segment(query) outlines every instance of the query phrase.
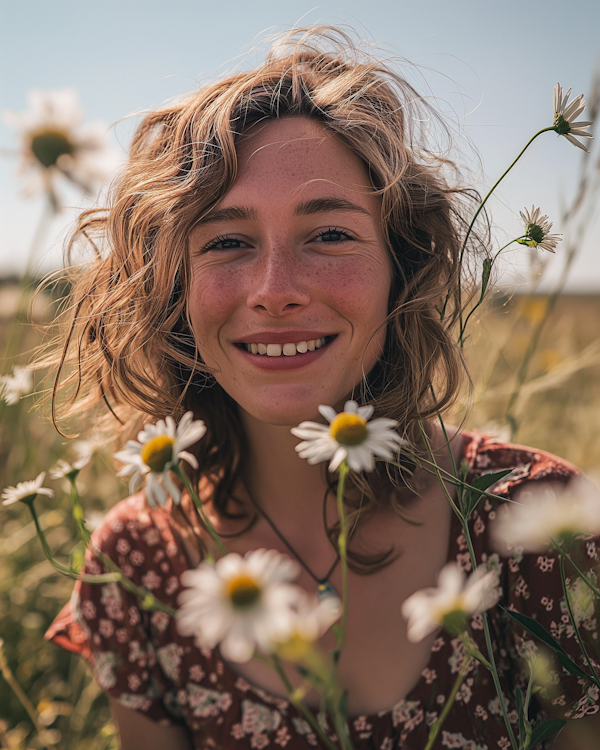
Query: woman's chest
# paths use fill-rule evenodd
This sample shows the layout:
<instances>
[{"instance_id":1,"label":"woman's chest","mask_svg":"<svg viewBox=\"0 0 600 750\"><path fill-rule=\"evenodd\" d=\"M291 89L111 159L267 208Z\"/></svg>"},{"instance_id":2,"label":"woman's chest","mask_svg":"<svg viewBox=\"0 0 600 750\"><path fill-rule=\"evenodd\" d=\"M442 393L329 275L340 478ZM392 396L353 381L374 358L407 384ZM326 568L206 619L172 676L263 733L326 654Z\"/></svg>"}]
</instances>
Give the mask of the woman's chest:
<instances>
[{"instance_id":1,"label":"woman's chest","mask_svg":"<svg viewBox=\"0 0 600 750\"><path fill-rule=\"evenodd\" d=\"M349 711L355 714L369 714L390 708L407 695L418 681L430 658L433 636L417 644L408 642L401 607L406 598L419 589L435 585L438 573L447 560L450 517L438 519L438 523L430 523L412 528L410 534L402 533L403 521L384 516L371 526L356 548L362 553L386 550L393 541L392 562L376 573L363 575L350 571L347 621L343 651L338 666L338 675L342 688L348 690ZM236 672L252 683L272 694L283 696L285 692L280 679L267 665L254 660L243 664L232 665ZM336 648L336 639L331 629L319 640L318 647L326 657ZM309 592L316 590L315 581L303 570L297 582ZM342 592L342 577L339 564L330 578L330 582L338 592ZM294 667L287 665L288 678L296 688L303 680ZM319 696L313 692L307 699L318 706Z\"/></svg>"}]
</instances>

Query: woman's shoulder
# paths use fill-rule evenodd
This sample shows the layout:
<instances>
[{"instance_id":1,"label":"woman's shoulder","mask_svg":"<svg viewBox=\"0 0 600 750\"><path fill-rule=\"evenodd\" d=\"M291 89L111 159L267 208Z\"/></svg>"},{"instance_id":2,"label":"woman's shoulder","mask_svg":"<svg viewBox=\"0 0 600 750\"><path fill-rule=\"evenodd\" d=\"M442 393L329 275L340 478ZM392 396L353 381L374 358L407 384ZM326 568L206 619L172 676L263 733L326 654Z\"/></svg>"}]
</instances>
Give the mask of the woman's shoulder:
<instances>
[{"instance_id":1,"label":"woman's shoulder","mask_svg":"<svg viewBox=\"0 0 600 750\"><path fill-rule=\"evenodd\" d=\"M461 436L463 443L463 460L467 462L469 469L467 480L493 473L511 470L509 474L502 477L491 489L495 495L506 496L512 495L518 488L531 481L544 481L550 483L567 483L582 472L568 461L543 450L506 441L491 435L474 430L470 432L463 432Z\"/></svg>"}]
</instances>

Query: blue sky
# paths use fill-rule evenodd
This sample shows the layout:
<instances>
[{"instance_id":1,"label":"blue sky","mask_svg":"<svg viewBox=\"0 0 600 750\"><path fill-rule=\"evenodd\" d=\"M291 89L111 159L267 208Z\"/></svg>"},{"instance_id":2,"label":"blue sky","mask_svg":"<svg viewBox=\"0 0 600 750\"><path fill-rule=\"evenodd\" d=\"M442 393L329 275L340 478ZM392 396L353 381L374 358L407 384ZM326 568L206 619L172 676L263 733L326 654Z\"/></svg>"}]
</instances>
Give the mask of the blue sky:
<instances>
[{"instance_id":1,"label":"blue sky","mask_svg":"<svg viewBox=\"0 0 600 750\"><path fill-rule=\"evenodd\" d=\"M588 92L592 68L600 50L600 4L595 0L572 0L568 4L550 0L507 0L492 3L485 0L411 0L327 1L315 4L301 0L230 0L221 3L202 0L104 0L100 3L83 0L0 0L0 109L25 110L27 93L30 88L54 89L72 85L79 90L86 119L116 123L111 136L118 148L125 149L136 118L118 122L126 115L160 104L236 67L247 67L260 58L260 53L248 53L262 33L310 23L343 23L354 27L360 36L419 67L409 69L417 88L435 97L438 106L457 127L457 138L471 166L478 166L469 147L476 147L484 167L474 173L480 189L491 184L535 131L551 123L553 85L558 81L576 93ZM518 210L535 203L556 220L553 231L560 232L559 205L571 194L577 178L581 152L553 134L546 134L536 142L503 187L492 208L499 241L519 231ZM16 161L4 156L0 161L0 275L22 270L42 201L21 198L15 176ZM571 289L600 292L600 250L593 233L583 247L572 274ZM80 198L74 193L65 193L71 209L53 223L50 239L39 260L40 271L60 265L60 244ZM526 271L525 256L515 253L508 259L505 279L522 277ZM14 147L13 131L0 123L0 150ZM560 250L550 269L550 279L559 274Z\"/></svg>"}]
</instances>

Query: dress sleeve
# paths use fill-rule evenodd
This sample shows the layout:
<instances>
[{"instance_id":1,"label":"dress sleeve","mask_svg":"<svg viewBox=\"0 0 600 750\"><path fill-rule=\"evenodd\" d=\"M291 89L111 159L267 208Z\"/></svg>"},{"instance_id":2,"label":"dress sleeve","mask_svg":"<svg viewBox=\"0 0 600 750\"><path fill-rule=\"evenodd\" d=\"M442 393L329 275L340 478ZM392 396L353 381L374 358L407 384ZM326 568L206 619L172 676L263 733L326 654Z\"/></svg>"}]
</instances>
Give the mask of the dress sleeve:
<instances>
[{"instance_id":1,"label":"dress sleeve","mask_svg":"<svg viewBox=\"0 0 600 750\"><path fill-rule=\"evenodd\" d=\"M588 674L592 671L584 656L567 607L560 572L560 558L557 553L546 552L514 556L508 560L508 608L533 618L548 631L575 663ZM522 658L541 651L551 660L546 682L540 694L545 709L549 715L559 718L579 718L599 712L599 690L593 683L570 673L562 667L556 656L537 639L514 623L516 653ZM565 562L565 580L572 612L579 635L586 649L593 668L600 676L600 650L598 620L600 613L600 603L587 585L577 574L569 562ZM600 537L578 541L568 552L581 572L597 587L598 581Z\"/></svg>"},{"instance_id":2,"label":"dress sleeve","mask_svg":"<svg viewBox=\"0 0 600 750\"><path fill-rule=\"evenodd\" d=\"M503 502L485 500L481 502L471 519L472 537L480 559L498 570L501 576L502 592L501 607L532 617L549 632L578 667L590 675L591 670L582 652L568 612L560 574L560 558L556 550L525 554L516 550L512 556L501 560L489 535ZM565 670L551 650L506 615L505 632L509 672L514 670L512 682L525 687L529 678L528 656L532 653L541 653L549 659L549 666L544 687L537 697L541 709L552 718L579 718L599 712L599 690L594 684ZM508 443L476 433L467 445L465 453L471 468L470 478L509 468L512 472L489 489L497 496L517 500L519 491L533 483L545 482L556 486L565 485L581 474L576 467L564 460L543 451ZM565 565L566 584L577 628L596 673L600 676L600 636L599 631L600 603L567 561ZM597 589L600 576L600 538L587 538L576 541L569 553L579 569Z\"/></svg>"},{"instance_id":3,"label":"dress sleeve","mask_svg":"<svg viewBox=\"0 0 600 750\"><path fill-rule=\"evenodd\" d=\"M165 698L171 687L160 661L160 647L155 636L165 634L171 627L170 617L162 612L148 612L142 609L137 598L115 583L93 584L77 581L70 601L56 619L46 635L47 639L73 652L79 653L89 661L100 687L127 708L139 711L152 720L167 724L179 718L169 709ZM94 545L118 564L126 575L138 585L146 587L161 601L175 606L174 595L179 588L177 571L179 551L168 531L168 525L158 526L148 512L142 497L136 496L116 505L93 535ZM108 571L88 550L84 573L95 575Z\"/></svg>"}]
</instances>

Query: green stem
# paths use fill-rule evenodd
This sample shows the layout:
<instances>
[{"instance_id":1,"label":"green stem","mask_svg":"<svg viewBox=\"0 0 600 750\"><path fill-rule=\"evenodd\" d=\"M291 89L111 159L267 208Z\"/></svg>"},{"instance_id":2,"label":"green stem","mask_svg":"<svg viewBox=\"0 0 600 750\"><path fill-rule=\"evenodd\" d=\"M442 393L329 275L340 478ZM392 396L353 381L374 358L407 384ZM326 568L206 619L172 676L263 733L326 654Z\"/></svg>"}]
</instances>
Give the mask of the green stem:
<instances>
[{"instance_id":1,"label":"green stem","mask_svg":"<svg viewBox=\"0 0 600 750\"><path fill-rule=\"evenodd\" d=\"M338 547L341 565L342 585L342 617L339 631L337 647L334 653L334 660L337 665L344 643L346 630L349 595L348 565L347 558L347 531L346 518L344 506L344 489L345 481L348 471L348 467L345 459L339 467L339 475L337 491L337 508L340 526L340 532L338 538Z\"/></svg>"},{"instance_id":2,"label":"green stem","mask_svg":"<svg viewBox=\"0 0 600 750\"><path fill-rule=\"evenodd\" d=\"M580 634L572 609L567 588L564 567L565 561L563 555L560 558L560 572L563 591L570 620L580 647L590 670L592 671L593 677L592 681L596 686L600 688L600 680L596 671L590 659Z\"/></svg>"},{"instance_id":3,"label":"green stem","mask_svg":"<svg viewBox=\"0 0 600 750\"><path fill-rule=\"evenodd\" d=\"M495 660L487 616L486 612L482 610L482 619L487 650L491 667L491 672L499 700L506 728L512 745L514 750L518 750L518 746L508 715L507 709L502 690ZM467 544L473 570L474 573L477 568L477 562L468 526L468 521L463 521L463 531Z\"/></svg>"},{"instance_id":4,"label":"green stem","mask_svg":"<svg viewBox=\"0 0 600 750\"><path fill-rule=\"evenodd\" d=\"M471 661L468 657L461 668L439 718L433 723L430 729L427 745L424 750L431 750L443 724L454 703L457 694L468 671Z\"/></svg>"},{"instance_id":5,"label":"green stem","mask_svg":"<svg viewBox=\"0 0 600 750\"><path fill-rule=\"evenodd\" d=\"M199 512L200 516L205 527L221 554L226 555L228 552L222 541L208 517L203 506L203 504L189 479L181 467L180 462L172 468L173 473L180 479L186 488Z\"/></svg>"},{"instance_id":6,"label":"green stem","mask_svg":"<svg viewBox=\"0 0 600 750\"><path fill-rule=\"evenodd\" d=\"M480 297L478 301L470 311L464 322L460 324L459 339L459 344L463 344L463 339L469 320L476 310L480 307L483 302L487 288L488 287L482 288ZM525 238L526 234L520 237L512 240L498 250L491 260L490 267L490 273L497 258L501 252L515 242Z\"/></svg>"},{"instance_id":7,"label":"green stem","mask_svg":"<svg viewBox=\"0 0 600 750\"><path fill-rule=\"evenodd\" d=\"M421 421L419 421L419 428L429 455L431 459L431 465L433 468L433 472L436 476L443 492L447 500L457 516L458 516L462 524L464 521L462 514L460 510L451 496L446 487L444 479L442 477L427 435L423 425ZM450 445L449 447L450 454L452 452ZM444 429L444 434L446 434L445 427Z\"/></svg>"},{"instance_id":8,"label":"green stem","mask_svg":"<svg viewBox=\"0 0 600 750\"><path fill-rule=\"evenodd\" d=\"M460 322L460 328L463 329L461 303L461 282L460 273L468 240L478 217L494 191L518 161L534 140L540 135L545 132L553 131L555 126L550 126L542 129L533 135L509 166L496 181L487 194L479 206L473 217L469 226L462 245L459 258L458 295ZM445 311L449 296L447 296L444 304L443 313Z\"/></svg>"},{"instance_id":9,"label":"green stem","mask_svg":"<svg viewBox=\"0 0 600 750\"><path fill-rule=\"evenodd\" d=\"M558 550L560 554L573 568L578 576L590 589L596 596L596 597L600 599L600 591L579 568L570 557L556 541L551 539L553 546Z\"/></svg>"},{"instance_id":10,"label":"green stem","mask_svg":"<svg viewBox=\"0 0 600 750\"><path fill-rule=\"evenodd\" d=\"M324 744L330 750L339 750L327 735L310 709L305 705L303 701L296 696L294 689L277 656L273 654L271 658L272 665L279 676L288 694L291 704L301 713Z\"/></svg>"}]
</instances>

